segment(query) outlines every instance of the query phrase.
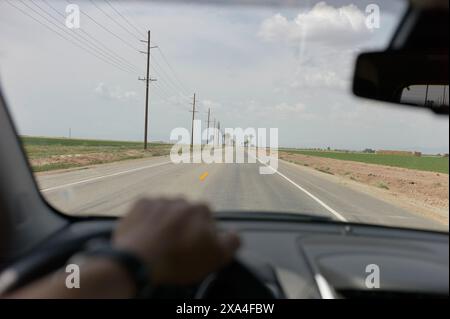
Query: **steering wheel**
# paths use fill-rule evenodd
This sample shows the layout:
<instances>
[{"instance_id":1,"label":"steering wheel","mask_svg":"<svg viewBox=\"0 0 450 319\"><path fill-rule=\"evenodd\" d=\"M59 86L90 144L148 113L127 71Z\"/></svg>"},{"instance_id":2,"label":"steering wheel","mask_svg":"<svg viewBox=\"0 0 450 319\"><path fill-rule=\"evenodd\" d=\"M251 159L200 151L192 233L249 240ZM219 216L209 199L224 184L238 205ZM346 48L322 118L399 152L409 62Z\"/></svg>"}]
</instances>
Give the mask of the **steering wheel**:
<instances>
[{"instance_id":1,"label":"steering wheel","mask_svg":"<svg viewBox=\"0 0 450 319\"><path fill-rule=\"evenodd\" d=\"M83 251L87 242L93 239L109 239L111 232L111 227L88 233L81 233L71 232L69 238L58 238L50 239L47 244L42 245L32 253L12 264L2 273L14 279L2 292L3 293L14 290L23 286L64 266L71 257L76 254ZM270 299L275 298L273 294L251 269L238 260L234 260L222 269L209 275L199 284L194 287L190 296L198 299L221 298L255 298ZM154 291L156 295L149 296L149 298L173 298L177 290L183 289L183 287L160 287ZM165 290L164 294L158 295L158 291Z\"/></svg>"},{"instance_id":2,"label":"steering wheel","mask_svg":"<svg viewBox=\"0 0 450 319\"><path fill-rule=\"evenodd\" d=\"M233 298L244 299L273 299L276 297L273 293L264 283L257 274L252 271L242 262L236 259L221 270L206 277L198 287L195 296L196 299L229 299Z\"/></svg>"}]
</instances>

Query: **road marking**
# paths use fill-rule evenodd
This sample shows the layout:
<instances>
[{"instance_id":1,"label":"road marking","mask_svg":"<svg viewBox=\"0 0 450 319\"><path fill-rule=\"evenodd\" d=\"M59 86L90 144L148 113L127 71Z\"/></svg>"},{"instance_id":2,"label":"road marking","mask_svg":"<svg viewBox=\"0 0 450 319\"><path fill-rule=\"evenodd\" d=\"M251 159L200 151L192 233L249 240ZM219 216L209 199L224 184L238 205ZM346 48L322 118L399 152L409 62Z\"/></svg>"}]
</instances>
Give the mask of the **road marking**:
<instances>
[{"instance_id":1,"label":"road marking","mask_svg":"<svg viewBox=\"0 0 450 319\"><path fill-rule=\"evenodd\" d=\"M202 181L204 181L209 174L207 173L209 172L205 172L198 178Z\"/></svg>"},{"instance_id":2,"label":"road marking","mask_svg":"<svg viewBox=\"0 0 450 319\"><path fill-rule=\"evenodd\" d=\"M305 189L277 170L271 166L263 162L258 158L256 158L260 163L268 167L274 171L277 174L282 177L290 183L310 197L341 221L346 222L348 222L346 218L345 218L339 213L335 210L333 209L321 200L311 193Z\"/></svg>"},{"instance_id":3,"label":"road marking","mask_svg":"<svg viewBox=\"0 0 450 319\"><path fill-rule=\"evenodd\" d=\"M44 192L48 192L64 188L82 184L111 177L118 176L125 174L142 170L156 167L166 165L172 163L171 161L166 161L168 162L164 162L146 166L128 170L115 173L96 177L79 181L48 188L42 189L39 191Z\"/></svg>"}]
</instances>

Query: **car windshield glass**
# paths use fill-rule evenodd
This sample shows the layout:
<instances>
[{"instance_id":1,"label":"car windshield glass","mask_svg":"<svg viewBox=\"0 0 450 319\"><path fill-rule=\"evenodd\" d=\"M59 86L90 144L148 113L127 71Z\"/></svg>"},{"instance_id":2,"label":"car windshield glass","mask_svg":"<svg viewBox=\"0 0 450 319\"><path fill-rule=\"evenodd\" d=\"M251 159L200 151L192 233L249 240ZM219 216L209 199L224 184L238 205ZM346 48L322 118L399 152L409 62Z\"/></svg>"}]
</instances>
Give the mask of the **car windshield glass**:
<instances>
[{"instance_id":1,"label":"car windshield glass","mask_svg":"<svg viewBox=\"0 0 450 319\"><path fill-rule=\"evenodd\" d=\"M293 220L282 213L297 214L305 220L329 220L448 231L449 181L448 177L449 121L428 111L376 102L354 97L351 92L355 60L359 53L386 49L407 8L406 1L290 1L288 6L261 6L162 1L111 1L4 0L0 4L0 71L2 88L41 193L50 204L63 213L80 216L97 215L120 216L140 197L181 197L206 203L217 212L270 212L270 218ZM432 89L434 99L448 99L448 85Z\"/></svg>"}]
</instances>

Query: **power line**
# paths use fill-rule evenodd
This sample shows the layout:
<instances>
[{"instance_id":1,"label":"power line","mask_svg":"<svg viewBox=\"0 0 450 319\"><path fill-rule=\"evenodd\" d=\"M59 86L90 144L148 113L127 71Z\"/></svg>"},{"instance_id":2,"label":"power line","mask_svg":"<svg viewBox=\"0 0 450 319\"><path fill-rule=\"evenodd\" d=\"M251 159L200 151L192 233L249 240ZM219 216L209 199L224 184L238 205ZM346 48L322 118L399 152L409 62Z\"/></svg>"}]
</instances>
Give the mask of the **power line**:
<instances>
[{"instance_id":1,"label":"power line","mask_svg":"<svg viewBox=\"0 0 450 319\"><path fill-rule=\"evenodd\" d=\"M154 86L155 90L152 91L154 95L156 95L162 101L168 104L173 104L178 105L182 107L185 107L185 104L177 100L172 100L170 99L174 96L166 95L162 95L161 92L163 91L158 91L159 88L157 83L155 82Z\"/></svg>"},{"instance_id":2,"label":"power line","mask_svg":"<svg viewBox=\"0 0 450 319\"><path fill-rule=\"evenodd\" d=\"M137 31L138 34L142 35L146 34L141 30L140 30L133 24L119 11L110 3L111 2L107 0L103 0L121 17L122 17L123 20L136 31Z\"/></svg>"},{"instance_id":3,"label":"power line","mask_svg":"<svg viewBox=\"0 0 450 319\"><path fill-rule=\"evenodd\" d=\"M121 67L114 64L92 52L81 45L75 42L71 39L66 37L65 35L60 33L41 21L30 14L21 8L15 5L8 0L6 0L7 3L14 8L30 18L39 24L43 26L63 39L71 43L77 47L90 54L94 56L98 59L126 73L134 74L129 71Z\"/></svg>"},{"instance_id":4,"label":"power line","mask_svg":"<svg viewBox=\"0 0 450 319\"><path fill-rule=\"evenodd\" d=\"M135 30L139 31L137 32L139 33L145 36L146 36L145 32L141 31L149 29L148 26L143 26L138 22L134 21L132 24L134 25ZM124 11L128 12L128 13L130 12L119 3L121 2L115 2L115 6L120 8ZM131 23L130 19L129 22ZM108 0L104 0L106 1ZM137 28L136 26L137 24ZM137 23L134 23L135 22Z\"/></svg>"},{"instance_id":5,"label":"power line","mask_svg":"<svg viewBox=\"0 0 450 319\"><path fill-rule=\"evenodd\" d=\"M163 86L161 86L162 82L161 81L157 81L160 82L155 85L157 89L158 88L163 94L165 94L166 97L170 98L175 97L179 97L175 94L173 94L169 91Z\"/></svg>"},{"instance_id":6,"label":"power line","mask_svg":"<svg viewBox=\"0 0 450 319\"><path fill-rule=\"evenodd\" d=\"M173 101L168 101L174 97L174 96L169 93L160 87L158 83L156 83L154 84L155 90L154 92L157 92L159 97L167 102L173 103L171 102Z\"/></svg>"},{"instance_id":7,"label":"power line","mask_svg":"<svg viewBox=\"0 0 450 319\"><path fill-rule=\"evenodd\" d=\"M158 62L155 58L155 63L157 68L161 70L162 74L163 72L165 76L172 87L176 90L180 92L180 95L187 99L189 99L185 93L184 95L184 90L178 85L175 83L164 69Z\"/></svg>"},{"instance_id":8,"label":"power line","mask_svg":"<svg viewBox=\"0 0 450 319\"><path fill-rule=\"evenodd\" d=\"M164 70L159 64L155 57L154 59L155 63L162 69L162 71L168 79L174 86L177 90L181 90L185 96L183 98L187 98L186 92L191 91L185 87L174 69L170 63L162 50L160 46L158 46L158 50L160 53L164 61L174 75L174 77L178 82L178 84L172 81L172 79ZM131 27L139 34L143 33L128 19L119 10L115 8L109 0L104 0L113 11L118 15ZM120 24L113 18L111 16L107 15L113 21L120 26L129 33L132 33L126 28L125 28ZM98 7L92 0L90 0L97 8L106 14L103 10ZM134 38L136 36L133 34Z\"/></svg>"},{"instance_id":9,"label":"power line","mask_svg":"<svg viewBox=\"0 0 450 319\"><path fill-rule=\"evenodd\" d=\"M157 96L160 100L168 103L172 103L169 99L167 95L161 94L161 92L157 90L152 90L153 94ZM155 89L159 89L157 82L153 82L155 83L153 84Z\"/></svg>"},{"instance_id":10,"label":"power line","mask_svg":"<svg viewBox=\"0 0 450 319\"><path fill-rule=\"evenodd\" d=\"M59 26L59 21L57 17L56 17L40 6L33 0L30 2L51 18L57 22L55 24L44 17L27 5L26 6L45 19L49 22L56 26L61 30L70 36L74 38L94 51L112 62L119 65L128 70L132 72L139 72L138 70L117 58L107 51L98 46L96 43L91 40L87 39L80 34L74 32L70 32L65 28ZM55 9L57 13L61 14L60 13ZM23 2L22 0L19 1ZM47 0L42 0L45 1Z\"/></svg>"},{"instance_id":11,"label":"power line","mask_svg":"<svg viewBox=\"0 0 450 319\"><path fill-rule=\"evenodd\" d=\"M80 9L80 12L84 15L95 24L104 30L118 39L123 43L134 51L136 52L140 51L138 49L127 41L122 38L99 23L97 21L84 11ZM65 1L69 4L71 4L69 0L67 0Z\"/></svg>"},{"instance_id":12,"label":"power line","mask_svg":"<svg viewBox=\"0 0 450 319\"><path fill-rule=\"evenodd\" d=\"M32 0L30 1L37 7L46 14L57 21L56 23L46 17L31 7L26 3L22 0L19 0L21 3L45 20L49 23L55 26L60 30L67 34L76 40L82 45L85 45L90 49L94 51L94 53L100 54L103 57L112 63L117 66L119 66L130 71L128 68L115 61L111 61L109 57L105 54L101 52L90 44L91 43L84 43L79 39L75 37L72 33L68 32L66 28L62 27L58 24L59 22L57 18L55 18L43 9Z\"/></svg>"},{"instance_id":13,"label":"power line","mask_svg":"<svg viewBox=\"0 0 450 319\"><path fill-rule=\"evenodd\" d=\"M188 98L184 95L180 93L179 89L174 86L170 87L169 82L167 82L165 78L161 77L161 73L165 75L167 78L167 75L163 69L161 69L161 68L155 58L152 60L156 63L152 65L152 67L156 73L160 74L161 84L164 84L164 86L167 90L171 91L173 88L175 92L178 92L174 95L177 95L186 100L191 100Z\"/></svg>"},{"instance_id":14,"label":"power line","mask_svg":"<svg viewBox=\"0 0 450 319\"><path fill-rule=\"evenodd\" d=\"M169 82L171 86L172 85L176 92L177 91L179 90L182 91L186 90L178 86L164 69L158 62L157 59L152 56L154 58L153 60L156 65L156 66L158 73L163 73L165 78L160 77L162 78L161 79L168 88L169 86ZM110 15L107 13L99 6L92 0L89 1L100 11L106 16L120 27L137 39L139 40L139 39L135 34L131 32ZM106 3L119 15L128 23L131 25L131 24L128 19L127 19L115 8L112 5L109 1L105 0ZM187 99L186 95L183 96L183 95L179 93L180 96L186 99ZM167 60L164 55L165 62L169 65L168 61ZM173 70L173 69L170 65L169 67ZM164 79L167 78L167 81ZM139 32L139 30L135 29Z\"/></svg>"},{"instance_id":15,"label":"power line","mask_svg":"<svg viewBox=\"0 0 450 319\"><path fill-rule=\"evenodd\" d=\"M132 36L136 38L138 41L140 40L138 36L131 32L117 21L110 15L93 1L94 0L90 0L91 3L100 11L107 17L124 30Z\"/></svg>"},{"instance_id":16,"label":"power line","mask_svg":"<svg viewBox=\"0 0 450 319\"><path fill-rule=\"evenodd\" d=\"M160 83L158 80L158 82L154 82L153 87L156 88L152 91L158 98L159 96L160 100L165 102L168 104L175 104L180 106L184 108L186 105L181 101L177 99L173 99L178 97L177 96L169 93L164 89L160 85L159 87Z\"/></svg>"},{"instance_id":17,"label":"power line","mask_svg":"<svg viewBox=\"0 0 450 319\"><path fill-rule=\"evenodd\" d=\"M176 91L177 91L181 89L173 82L171 78L168 74L164 69L152 55L153 60L156 65L156 68L158 68L158 72L165 74L163 75L167 78L166 82L162 77L161 80L167 85L170 81L170 84L174 87ZM111 20L137 39L139 40L139 39L135 34L131 32L121 24L113 17L108 14L92 0L89 1L99 10ZM109 1L105 0L104 0L112 9L129 23L129 22ZM186 96L183 97L186 98Z\"/></svg>"},{"instance_id":18,"label":"power line","mask_svg":"<svg viewBox=\"0 0 450 319\"><path fill-rule=\"evenodd\" d=\"M162 87L160 85L161 83L154 82L154 86L155 90L152 92L157 93L157 96L161 98L161 99L169 104L179 105L180 106L184 108L185 108L185 104L183 99L183 101L180 100L178 96L172 94ZM186 101L189 102L191 101Z\"/></svg>"},{"instance_id":19,"label":"power line","mask_svg":"<svg viewBox=\"0 0 450 319\"><path fill-rule=\"evenodd\" d=\"M184 89L186 89L183 84L179 77L178 77L177 73L169 62L165 55L160 47L158 47L158 49L160 53L163 58L164 61L172 71L179 83ZM189 91L188 89L187 91Z\"/></svg>"},{"instance_id":20,"label":"power line","mask_svg":"<svg viewBox=\"0 0 450 319\"><path fill-rule=\"evenodd\" d=\"M167 73L164 69L158 62L154 57L155 64L153 66L156 72L160 73L164 75L164 78L162 78L163 82L169 90L173 89L178 93L176 94L183 98L190 101L192 99L186 96L180 88L176 86L172 80L170 78Z\"/></svg>"},{"instance_id":21,"label":"power line","mask_svg":"<svg viewBox=\"0 0 450 319\"><path fill-rule=\"evenodd\" d=\"M108 60L110 64L120 68L121 70L125 69L128 73L139 72L138 67L134 65L114 52L110 53L108 48L102 43L82 29L81 32L92 40L87 39L81 35L76 33L69 33L66 29L59 26L23 2L23 4L50 23L69 35L82 45L86 46L93 51ZM175 96L179 95L183 99L189 100L186 96L182 94L183 89L173 81L171 76L166 72L162 65L161 66L155 58L155 64L154 68L157 73L161 73L165 76L161 78L161 87L158 86L161 91L169 96L173 96L170 92L173 88L176 92ZM59 23L58 19L32 0L33 4L46 14L55 20ZM46 0L41 0L50 8L64 18L64 14L61 13ZM161 51L160 51L166 63L173 72L175 71ZM106 30L104 26L93 20L96 24ZM92 17L85 12L81 12L92 20ZM99 58L99 57L85 48L83 49ZM71 41L65 37L62 37L74 44L73 40ZM103 46L101 47L95 42L99 42ZM108 16L111 20L115 20L112 17ZM99 8L94 2L93 4L98 8ZM76 39L75 35L80 37ZM56 32L55 30L51 29L51 31ZM78 43L76 45L80 47ZM61 36L58 32L57 34ZM103 58L102 60L106 62Z\"/></svg>"},{"instance_id":22,"label":"power line","mask_svg":"<svg viewBox=\"0 0 450 319\"><path fill-rule=\"evenodd\" d=\"M99 40L83 29L80 28L80 32L82 33L91 39L93 44L100 49L101 49L103 48L102 52L107 52L115 57L130 67L131 67L137 71L135 72L140 72L137 66L127 60L115 52ZM49 0L40 0L42 1L50 8L60 16L64 18L65 18L65 15L59 11L52 5L47 1Z\"/></svg>"}]
</instances>

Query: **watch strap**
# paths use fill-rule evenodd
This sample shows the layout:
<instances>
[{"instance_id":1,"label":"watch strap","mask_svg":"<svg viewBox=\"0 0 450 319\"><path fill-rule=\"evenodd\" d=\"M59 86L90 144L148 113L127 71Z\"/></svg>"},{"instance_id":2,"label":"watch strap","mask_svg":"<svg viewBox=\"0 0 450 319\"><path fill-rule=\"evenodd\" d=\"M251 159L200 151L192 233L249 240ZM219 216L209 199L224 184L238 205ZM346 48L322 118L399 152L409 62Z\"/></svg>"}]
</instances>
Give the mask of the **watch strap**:
<instances>
[{"instance_id":1,"label":"watch strap","mask_svg":"<svg viewBox=\"0 0 450 319\"><path fill-rule=\"evenodd\" d=\"M100 243L98 242L94 242L89 245L87 249L82 254L87 257L101 257L110 259L118 263L127 273L133 281L136 288L136 293L135 297L139 299L152 297L151 296L154 290L154 286L151 282L151 273L147 264L134 254L124 250L113 247L107 242Z\"/></svg>"}]
</instances>

